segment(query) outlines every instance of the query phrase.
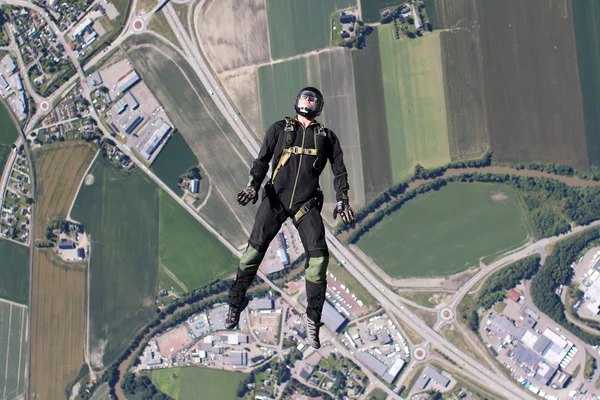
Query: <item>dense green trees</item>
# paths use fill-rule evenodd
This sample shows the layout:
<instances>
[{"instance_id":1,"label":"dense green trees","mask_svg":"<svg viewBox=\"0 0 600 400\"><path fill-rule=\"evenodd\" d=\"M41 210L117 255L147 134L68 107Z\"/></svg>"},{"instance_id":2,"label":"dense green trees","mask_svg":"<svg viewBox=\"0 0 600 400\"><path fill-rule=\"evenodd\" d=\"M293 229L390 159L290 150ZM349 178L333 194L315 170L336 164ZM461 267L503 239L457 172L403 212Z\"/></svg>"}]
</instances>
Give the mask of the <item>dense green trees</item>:
<instances>
[{"instance_id":1,"label":"dense green trees","mask_svg":"<svg viewBox=\"0 0 600 400\"><path fill-rule=\"evenodd\" d=\"M569 285L573 272L571 265L579 256L582 251L593 241L597 241L600 237L599 228L587 230L583 232L558 242L540 270L532 280L531 293L533 301L537 308L555 321L569 330L585 342L595 345L600 344L600 336L591 334L566 320L564 305L559 297L556 293L556 289L561 285Z\"/></svg>"},{"instance_id":2,"label":"dense green trees","mask_svg":"<svg viewBox=\"0 0 600 400\"><path fill-rule=\"evenodd\" d=\"M480 291L475 301L467 304L459 309L459 317L473 332L478 333L479 323L479 316L477 312L480 308L484 310L490 309L497 302L503 301L506 296L507 291L514 288L524 279L531 279L536 273L540 266L540 256L536 254L514 262L491 275L485 282Z\"/></svg>"},{"instance_id":3,"label":"dense green trees","mask_svg":"<svg viewBox=\"0 0 600 400\"><path fill-rule=\"evenodd\" d=\"M486 280L480 292L477 302L477 306L486 309L491 308L495 303L503 300L506 296L507 291L515 287L523 279L527 280L532 278L538 270L540 266L540 256L536 254L520 260L511 264L495 273Z\"/></svg>"},{"instance_id":4,"label":"dense green trees","mask_svg":"<svg viewBox=\"0 0 600 400\"><path fill-rule=\"evenodd\" d=\"M123 390L126 395L135 395L143 399L162 400L168 400L173 398L157 390L150 378L146 375L136 376L129 372L124 375L122 386Z\"/></svg>"}]
</instances>

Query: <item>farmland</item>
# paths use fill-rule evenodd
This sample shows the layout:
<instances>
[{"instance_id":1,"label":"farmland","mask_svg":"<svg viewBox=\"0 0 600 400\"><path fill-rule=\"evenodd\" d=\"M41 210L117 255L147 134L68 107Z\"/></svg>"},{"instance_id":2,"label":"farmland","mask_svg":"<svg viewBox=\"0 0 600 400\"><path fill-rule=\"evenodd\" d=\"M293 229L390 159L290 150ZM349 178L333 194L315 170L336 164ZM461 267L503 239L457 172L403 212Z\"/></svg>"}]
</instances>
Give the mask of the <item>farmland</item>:
<instances>
[{"instance_id":1,"label":"farmland","mask_svg":"<svg viewBox=\"0 0 600 400\"><path fill-rule=\"evenodd\" d=\"M0 301L0 393L3 393L3 399L16 399L24 395L25 387L25 368L27 361L26 329L27 325L27 308L14 305Z\"/></svg>"},{"instance_id":2,"label":"farmland","mask_svg":"<svg viewBox=\"0 0 600 400\"><path fill-rule=\"evenodd\" d=\"M2 262L0 266L0 276L3 276L0 280L0 299L6 299L26 305L28 303L29 281L29 248L6 240L0 240L0 253L2 256Z\"/></svg>"},{"instance_id":3,"label":"farmland","mask_svg":"<svg viewBox=\"0 0 600 400\"><path fill-rule=\"evenodd\" d=\"M31 392L53 399L64 398L65 387L77 374L83 362L84 298L85 271L81 264L65 264L56 259L49 250L35 250L33 257L31 335L31 359L37 361L31 364ZM33 152L36 175L35 239L42 238L49 220L66 216L83 175L95 153L95 148L88 143L75 141L49 145Z\"/></svg>"},{"instance_id":4,"label":"farmland","mask_svg":"<svg viewBox=\"0 0 600 400\"><path fill-rule=\"evenodd\" d=\"M222 371L213 369L188 367L189 368L174 368L152 371L152 380L158 389L172 397L181 400L201 398L228 399L236 399L236 394L238 385L244 374L237 372Z\"/></svg>"},{"instance_id":5,"label":"farmland","mask_svg":"<svg viewBox=\"0 0 600 400\"><path fill-rule=\"evenodd\" d=\"M428 168L444 165L450 161L441 61L439 35L435 33L422 37L418 40L396 40L393 36L393 24L379 26L379 41L385 99L393 183L397 183L411 177L416 163Z\"/></svg>"},{"instance_id":6,"label":"farmland","mask_svg":"<svg viewBox=\"0 0 600 400\"><path fill-rule=\"evenodd\" d=\"M132 336L153 316L158 269L158 223L159 201L157 187L136 168L129 176L124 174L110 165L106 159L98 158L91 171L95 179L93 184L82 187L72 212L73 218L84 224L91 235L92 243L90 266L90 350L93 366L106 365L117 357L130 341Z\"/></svg>"},{"instance_id":7,"label":"farmland","mask_svg":"<svg viewBox=\"0 0 600 400\"><path fill-rule=\"evenodd\" d=\"M261 106L259 96L258 68L245 68L229 73L225 73L221 74L221 81L225 90L232 100L242 117L248 124L251 130L257 138L262 138L264 133L262 123Z\"/></svg>"},{"instance_id":8,"label":"farmland","mask_svg":"<svg viewBox=\"0 0 600 400\"><path fill-rule=\"evenodd\" d=\"M267 62L271 59L268 44L267 14L265 0L209 0L202 3L200 7L196 7L194 13L194 24L197 28L195 34L202 50L216 73L219 73L244 66ZM251 23L239 23L242 21L251 21Z\"/></svg>"},{"instance_id":9,"label":"farmland","mask_svg":"<svg viewBox=\"0 0 600 400\"><path fill-rule=\"evenodd\" d=\"M600 68L600 2L588 2L572 1L572 8L575 31L579 76L586 136L588 156L590 166L600 167L600 125L600 99L597 94L600 90L600 76L598 72Z\"/></svg>"},{"instance_id":10,"label":"farmland","mask_svg":"<svg viewBox=\"0 0 600 400\"><path fill-rule=\"evenodd\" d=\"M568 3L563 0L552 0L548 6L540 8L537 3L525 0L514 0L503 2L481 2L480 13L476 23L481 23L481 47L484 56L483 61L487 116L494 155L498 161L515 162L531 161L565 163L580 169L588 168L587 151L580 89L577 70L574 65L577 61L572 18Z\"/></svg>"},{"instance_id":11,"label":"farmland","mask_svg":"<svg viewBox=\"0 0 600 400\"><path fill-rule=\"evenodd\" d=\"M292 60L260 67L258 71L263 127L265 132L272 123L283 118L285 116L291 116L295 115L294 104L297 94L300 88L307 86L308 83L307 76L306 58L300 58Z\"/></svg>"},{"instance_id":12,"label":"farmland","mask_svg":"<svg viewBox=\"0 0 600 400\"><path fill-rule=\"evenodd\" d=\"M186 172L189 168L198 165L198 160L187 144L181 133L175 132L171 137L156 159L151 166L151 170L171 189L179 195L183 195L183 190L177 186L179 176Z\"/></svg>"},{"instance_id":13,"label":"farmland","mask_svg":"<svg viewBox=\"0 0 600 400\"><path fill-rule=\"evenodd\" d=\"M273 59L279 59L327 47L330 39L330 16L334 11L357 5L355 0L303 0L299 1L289 0L266 0L271 55Z\"/></svg>"},{"instance_id":14,"label":"farmland","mask_svg":"<svg viewBox=\"0 0 600 400\"><path fill-rule=\"evenodd\" d=\"M378 30L374 30L368 39L366 48L359 51L352 52L354 71L354 79L356 94L361 147L363 175L366 201L371 200L392 185L392 174L388 135L388 128L385 107L383 80L381 72L381 63L378 34Z\"/></svg>"},{"instance_id":15,"label":"farmland","mask_svg":"<svg viewBox=\"0 0 600 400\"><path fill-rule=\"evenodd\" d=\"M96 150L91 144L80 141L70 141L62 143L47 145L33 153L36 176L36 191L35 240L40 239L44 237L47 225L57 218L66 218L73 199L83 176L94 156Z\"/></svg>"},{"instance_id":16,"label":"farmland","mask_svg":"<svg viewBox=\"0 0 600 400\"><path fill-rule=\"evenodd\" d=\"M523 243L527 238L530 230L513 188L499 184L473 184L453 183L437 191L429 192L418 196L378 224L373 230L362 237L357 244L368 255L387 273L393 277L428 277L450 275L477 265L481 257L506 251Z\"/></svg>"},{"instance_id":17,"label":"farmland","mask_svg":"<svg viewBox=\"0 0 600 400\"><path fill-rule=\"evenodd\" d=\"M220 204L220 212L224 212L229 207L235 207L237 192L246 185L251 157L237 136L230 134L233 130L214 103L211 97L184 58L170 49L160 45L154 46L155 40L146 36L137 36L124 43L137 70L165 109L169 116L192 150L201 164L200 169L223 194ZM236 212L243 224L249 229L252 225L256 207L237 207Z\"/></svg>"},{"instance_id":18,"label":"farmland","mask_svg":"<svg viewBox=\"0 0 600 400\"><path fill-rule=\"evenodd\" d=\"M208 199L206 203L201 209L199 213L215 230L236 247L245 244L251 231L251 227L244 230L236 216L241 206L236 205L234 209L223 207L223 200L221 195L213 188L212 194Z\"/></svg>"},{"instance_id":19,"label":"farmland","mask_svg":"<svg viewBox=\"0 0 600 400\"><path fill-rule=\"evenodd\" d=\"M445 30L439 33L442 51L442 60L445 90L445 96L450 154L452 160L476 158L482 155L489 147L489 134L486 122L486 116L484 72L480 54L480 38L481 26L473 22L479 20L476 8L472 2L460 1L456 2L442 2L436 4L437 24Z\"/></svg>"},{"instance_id":20,"label":"farmland","mask_svg":"<svg viewBox=\"0 0 600 400\"><path fill-rule=\"evenodd\" d=\"M9 110L4 106L5 102L0 105L0 126L2 127L0 130L0 146L4 145L9 146L13 144L17 138L18 134L18 130L15 126Z\"/></svg>"},{"instance_id":21,"label":"farmland","mask_svg":"<svg viewBox=\"0 0 600 400\"><path fill-rule=\"evenodd\" d=\"M190 291L215 279L235 273L237 261L230 251L168 195L161 190L160 195L159 252L160 265L168 268Z\"/></svg>"},{"instance_id":22,"label":"farmland","mask_svg":"<svg viewBox=\"0 0 600 400\"><path fill-rule=\"evenodd\" d=\"M364 22L369 23L373 23L377 22L381 19L380 10L381 10L387 7L399 5L405 1L401 0L360 0L361 4L362 15Z\"/></svg>"},{"instance_id":23,"label":"farmland","mask_svg":"<svg viewBox=\"0 0 600 400\"><path fill-rule=\"evenodd\" d=\"M0 144L0 177L2 174L5 166L8 160L8 157L10 153L11 149L9 146Z\"/></svg>"},{"instance_id":24,"label":"farmland","mask_svg":"<svg viewBox=\"0 0 600 400\"><path fill-rule=\"evenodd\" d=\"M41 398L52 399L65 399L65 387L76 377L84 361L85 289L85 266L81 264L65 264L55 257L50 250L35 249L34 254L32 297L31 353L30 359L35 361L31 363L30 389L32 398L34 393Z\"/></svg>"},{"instance_id":25,"label":"farmland","mask_svg":"<svg viewBox=\"0 0 600 400\"><path fill-rule=\"evenodd\" d=\"M344 153L344 160L347 166L350 189L349 195L356 207L360 207L365 203L364 186L362 170L362 157L360 149L360 141L354 84L354 75L351 50L339 48L328 51L323 51L318 54L318 81L314 82L321 88L326 106L323 119L324 124L335 132L340 140ZM333 188L333 176L330 168L326 168L321 179L321 185L325 193L325 202L331 202L325 207L333 207L335 200L335 194ZM309 71L314 70L313 63L309 62ZM311 73L308 80L312 84L312 77L317 74Z\"/></svg>"}]
</instances>

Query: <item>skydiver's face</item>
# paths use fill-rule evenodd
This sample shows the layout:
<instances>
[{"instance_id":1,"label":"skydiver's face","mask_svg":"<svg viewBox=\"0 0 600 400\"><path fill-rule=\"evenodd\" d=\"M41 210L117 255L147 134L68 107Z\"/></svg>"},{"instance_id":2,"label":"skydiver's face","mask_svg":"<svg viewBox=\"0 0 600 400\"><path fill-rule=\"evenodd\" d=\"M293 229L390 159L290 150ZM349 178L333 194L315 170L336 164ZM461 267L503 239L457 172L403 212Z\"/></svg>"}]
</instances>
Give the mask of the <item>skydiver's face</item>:
<instances>
[{"instance_id":1,"label":"skydiver's face","mask_svg":"<svg viewBox=\"0 0 600 400\"><path fill-rule=\"evenodd\" d=\"M309 93L304 93L300 95L300 98L298 102L298 106L301 107L306 107L312 109L317 106L316 105L318 99L317 97Z\"/></svg>"}]
</instances>

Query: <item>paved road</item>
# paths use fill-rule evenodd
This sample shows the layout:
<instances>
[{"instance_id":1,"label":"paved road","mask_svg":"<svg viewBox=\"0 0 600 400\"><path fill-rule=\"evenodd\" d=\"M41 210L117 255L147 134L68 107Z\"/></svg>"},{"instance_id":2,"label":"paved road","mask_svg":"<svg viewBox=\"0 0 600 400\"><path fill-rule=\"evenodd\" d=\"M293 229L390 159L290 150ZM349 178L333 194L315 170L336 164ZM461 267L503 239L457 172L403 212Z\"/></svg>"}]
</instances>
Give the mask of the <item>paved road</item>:
<instances>
[{"instance_id":1,"label":"paved road","mask_svg":"<svg viewBox=\"0 0 600 400\"><path fill-rule=\"evenodd\" d=\"M484 268L470 279L468 282L461 287L455 296L450 306L453 311L456 311L456 307L461 300L475 284L485 277L499 268L506 266L511 263L535 253L540 253L544 259L545 257L545 247L556 242L580 232L591 227L598 226L600 225L600 219L586 226L577 226L568 233L539 240L528 245L524 248L505 257L495 262Z\"/></svg>"},{"instance_id":2,"label":"paved road","mask_svg":"<svg viewBox=\"0 0 600 400\"><path fill-rule=\"evenodd\" d=\"M388 314L394 313L408 326L418 332L421 336L467 372L480 383L497 393L513 398L530 399L536 398L527 394L524 389L504 376L498 376L478 362L465 355L453 345L428 326L417 316L403 306L399 306L398 296L380 284L379 280L349 251L345 248L333 234L327 231L330 252L339 259L346 260L345 268L379 301Z\"/></svg>"}]
</instances>

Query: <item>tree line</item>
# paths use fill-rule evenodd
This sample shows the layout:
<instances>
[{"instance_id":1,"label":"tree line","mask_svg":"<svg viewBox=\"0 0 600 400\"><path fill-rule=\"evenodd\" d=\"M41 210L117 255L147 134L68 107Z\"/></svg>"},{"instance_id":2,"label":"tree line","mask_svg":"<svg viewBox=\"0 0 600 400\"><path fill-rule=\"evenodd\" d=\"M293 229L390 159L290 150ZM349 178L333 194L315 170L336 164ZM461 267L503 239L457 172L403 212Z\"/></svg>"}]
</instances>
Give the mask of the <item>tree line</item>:
<instances>
[{"instance_id":1,"label":"tree line","mask_svg":"<svg viewBox=\"0 0 600 400\"><path fill-rule=\"evenodd\" d=\"M585 342L594 345L600 345L600 337L583 330L566 319L564 305L556 291L560 285L568 285L572 279L573 273L571 265L588 246L591 242L600 240L600 229L594 228L583 232L558 242L540 270L532 280L531 290L532 300L538 309Z\"/></svg>"},{"instance_id":2,"label":"tree line","mask_svg":"<svg viewBox=\"0 0 600 400\"><path fill-rule=\"evenodd\" d=\"M427 180L436 178L441 176L449 169L479 168L491 165L492 153L490 149L481 158L477 159L452 162L444 166L430 169L427 169L418 164L416 166L413 175L407 180L392 186L356 212L356 217L354 223L348 226L339 226L335 233L336 235L349 230L353 229L380 207L386 205L396 198L404 194L408 188L410 183L419 180Z\"/></svg>"},{"instance_id":3,"label":"tree line","mask_svg":"<svg viewBox=\"0 0 600 400\"><path fill-rule=\"evenodd\" d=\"M532 197L529 198L528 215L540 237L547 237L567 232L571 228L565 217L579 225L585 225L600 218L600 187L570 187L566 184L549 178L520 176L508 174L499 174L471 172L456 176L435 179L407 192L394 196L388 195L386 202L382 197L377 204L370 204L371 213L365 212L361 214L361 219L353 224L354 231L345 239L350 243L355 243L385 217L397 210L418 194L440 189L450 182L474 182L503 183L511 185L517 189L526 192L541 192L543 203ZM548 202L554 202L557 207L541 207ZM559 214L556 210L560 210L564 215Z\"/></svg>"},{"instance_id":4,"label":"tree line","mask_svg":"<svg viewBox=\"0 0 600 400\"><path fill-rule=\"evenodd\" d=\"M468 327L477 334L479 327L479 320L478 309L488 310L496 304L504 300L508 291L516 287L521 281L530 279L536 274L540 267L540 256L536 254L514 262L491 275L485 282L475 302L467 306L461 308L459 314L462 320L467 323Z\"/></svg>"},{"instance_id":5,"label":"tree line","mask_svg":"<svg viewBox=\"0 0 600 400\"><path fill-rule=\"evenodd\" d=\"M229 289L233 281L230 279L225 280L215 280L202 287L184 294L178 299L161 310L157 309L157 314L153 320L140 332L135 337L128 347L123 351L116 361L112 363L103 376L87 389L83 385L78 395L78 399L86 400L91 398L95 389L104 382L108 382L110 395L115 398L114 388L120 378L119 365L123 363L151 332L151 336L159 334L184 321L190 316L196 313L210 308L215 304L224 302L227 298L224 292ZM168 316L186 305L192 305L188 309L173 316L167 320ZM138 355L142 353L138 350ZM147 345L147 339L144 343Z\"/></svg>"}]
</instances>

